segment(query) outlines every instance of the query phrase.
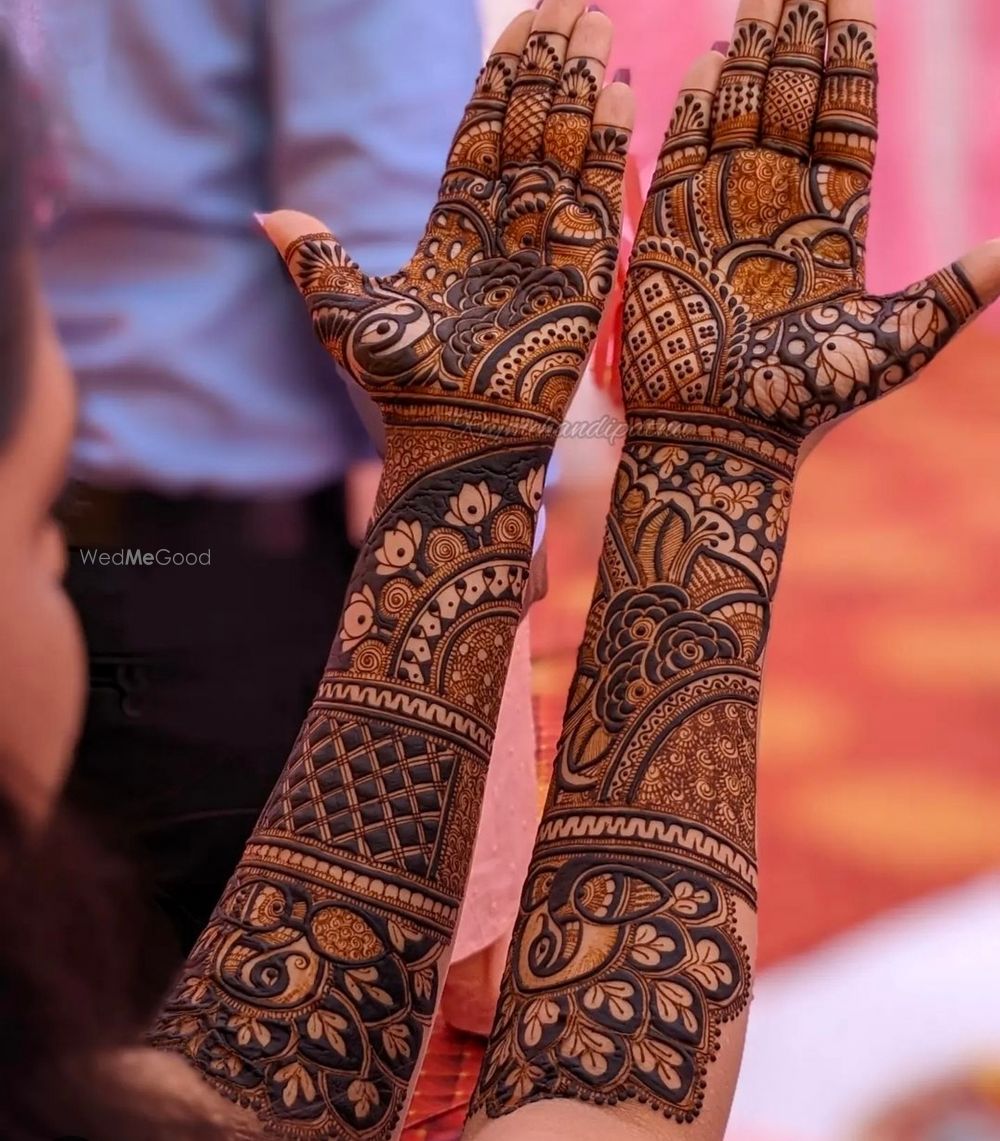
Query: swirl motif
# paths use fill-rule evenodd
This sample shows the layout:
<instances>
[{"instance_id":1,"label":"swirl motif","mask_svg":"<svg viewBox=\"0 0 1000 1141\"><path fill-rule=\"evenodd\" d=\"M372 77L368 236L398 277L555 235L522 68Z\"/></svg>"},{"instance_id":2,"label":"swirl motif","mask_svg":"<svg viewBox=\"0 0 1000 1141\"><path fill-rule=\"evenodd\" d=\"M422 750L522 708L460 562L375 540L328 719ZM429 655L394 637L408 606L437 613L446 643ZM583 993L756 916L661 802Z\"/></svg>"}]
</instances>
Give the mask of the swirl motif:
<instances>
[{"instance_id":1,"label":"swirl motif","mask_svg":"<svg viewBox=\"0 0 1000 1141\"><path fill-rule=\"evenodd\" d=\"M186 1056L222 1093L255 1111L267 1131L294 1139L345 1138L385 1141L394 1136L435 1010L472 853L501 695L524 597L548 460L614 278L628 130L602 90L606 58L588 54L609 30L606 17L558 2L516 19L486 64L456 137L436 204L414 255L399 273L377 279L363 273L328 232L301 233L286 245L286 262L310 309L316 334L346 371L373 397L386 425L385 475L319 692L227 892L158 1021L153 1041Z\"/></svg>"},{"instance_id":2,"label":"swirl motif","mask_svg":"<svg viewBox=\"0 0 1000 1141\"><path fill-rule=\"evenodd\" d=\"M534 33L519 57L501 50L486 63L453 147L438 199L412 259L397 274L375 279L364 274L330 233L305 234L288 245L285 260L310 309L317 335L336 359L374 399L390 427L411 422L414 395L433 403L442 424L467 425L470 407L486 410L497 433L554 445L559 423L585 361L613 281L619 231L621 186L629 131L609 124L594 124L604 63L567 52L568 44L551 33ZM531 414L525 422L510 417L523 411Z\"/></svg>"}]
</instances>

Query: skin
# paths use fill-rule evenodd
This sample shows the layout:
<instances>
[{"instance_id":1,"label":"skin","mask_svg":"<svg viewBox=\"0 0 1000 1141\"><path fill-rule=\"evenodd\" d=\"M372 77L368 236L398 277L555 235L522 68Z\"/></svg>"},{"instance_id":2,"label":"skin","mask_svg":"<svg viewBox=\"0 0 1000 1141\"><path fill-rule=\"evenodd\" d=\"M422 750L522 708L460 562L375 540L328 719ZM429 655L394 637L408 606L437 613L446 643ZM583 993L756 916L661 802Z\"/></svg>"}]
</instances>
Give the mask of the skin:
<instances>
[{"instance_id":1,"label":"skin","mask_svg":"<svg viewBox=\"0 0 1000 1141\"><path fill-rule=\"evenodd\" d=\"M909 381L1000 289L996 242L897 294L879 298L866 292L864 266L868 182L874 157L874 15L871 0L743 0L728 62L713 52L695 62L682 90L642 218L626 285L622 377L628 432L615 484L599 573L550 789L467 1136L485 1141L554 1136L612 1139L685 1137L713 1141L724 1134L743 1049L756 945L755 778L760 681L796 473L807 448L833 423Z\"/></svg>"},{"instance_id":2,"label":"skin","mask_svg":"<svg viewBox=\"0 0 1000 1141\"><path fill-rule=\"evenodd\" d=\"M61 543L49 519L50 504L59 488L73 419L68 377L40 303L35 308L31 385L15 438L0 460L0 640L6 651L0 677L9 696L0 725L0 750L12 760L6 774L28 818L41 821L63 776L80 721L83 687L83 656L75 620L59 584L64 556ZM525 1105L503 1121L477 1121L473 1129L495 1138L600 1134L604 1137L666 1136L677 1127L635 1106L601 1108L574 1102ZM709 1092L693 1123L683 1127L688 1137L721 1137L739 1063L746 1009L720 1030L717 1055L706 1067ZM509 34L508 47L533 32L563 34L569 39L579 30L577 46L588 54L601 51L601 26L594 18L578 30L582 5L566 0L546 0L531 27L522 19ZM738 424L752 422L788 433L789 446L799 448L807 433L798 433L785 401L775 400L773 384L757 387L744 375L737 389ZM982 302L994 298L999 287L997 246L990 244L962 261L962 276ZM396 504L400 478L418 483L425 473L406 462L406 434L399 433L388 451L396 482L381 491L380 512ZM282 250L323 229L314 220L288 215L272 219L267 227ZM613 87L600 100L595 121L624 128L632 121L627 92ZM752 961L754 922L752 904L736 901L733 926ZM707 92L720 69L716 59L701 60L691 82L692 90ZM829 19L869 19L866 6L830 3ZM777 26L781 6L758 0L741 14L765 18L772 11ZM682 485L691 495L704 474L681 464ZM928 347L936 349L966 313L952 314ZM511 152L525 165L534 160L534 144L516 155L524 139L510 137ZM375 526L369 553L383 548L387 533ZM612 526L625 531L625 511L612 512ZM892 384L882 376L871 396L883 394ZM446 949L435 960L440 971L447 963ZM695 460L706 467L715 462L705 453ZM464 458L460 450L443 457L450 462ZM930 336L921 324L909 336ZM810 431L814 428L804 416L796 422ZM661 408L674 414L678 409L667 401ZM758 653L744 664L760 666ZM846 414L851 408L836 406L836 415ZM198 978L198 960L188 982ZM643 384L639 375L632 397ZM672 170L664 186L679 172Z\"/></svg>"},{"instance_id":3,"label":"skin","mask_svg":"<svg viewBox=\"0 0 1000 1141\"><path fill-rule=\"evenodd\" d=\"M0 708L0 781L30 828L44 829L67 773L82 722L86 683L86 657L79 621L63 586L67 555L63 532L53 516L53 507L63 490L76 413L73 379L38 284L32 255L23 253L25 286L30 296L30 321L23 403L16 413L12 434L0 453L0 664L0 686L5 696ZM97 1062L97 1081L105 1065L115 1081L133 1085L138 1098L182 1099L208 1118L228 1125L233 1139L258 1136L253 1120L206 1089L178 1059L147 1048L139 1047Z\"/></svg>"},{"instance_id":4,"label":"skin","mask_svg":"<svg viewBox=\"0 0 1000 1141\"><path fill-rule=\"evenodd\" d=\"M397 1135L439 1000L473 845L502 690L518 621L526 604L533 537L548 462L614 278L625 153L632 122L631 92L621 84L602 86L611 36L606 16L584 12L583 0L545 0L538 10L519 16L501 36L460 126L428 228L411 261L390 277L370 279L318 219L284 211L262 221L311 310L317 335L378 406L385 426L385 464L375 506L319 693L234 877L183 971L154 1031L154 1044L184 1055L211 1084L286 1136L385 1139Z\"/></svg>"},{"instance_id":5,"label":"skin","mask_svg":"<svg viewBox=\"0 0 1000 1141\"><path fill-rule=\"evenodd\" d=\"M61 531L52 516L52 507L62 488L76 411L70 374L37 285L32 262L25 253L25 276L31 296L31 329L26 393L15 423L13 437L0 453L0 647L0 685L5 695L0 712L0 755L5 761L0 777L27 818L38 825L44 821L67 771L82 714L85 679L85 660L81 634L74 610L61 585L67 559Z\"/></svg>"}]
</instances>

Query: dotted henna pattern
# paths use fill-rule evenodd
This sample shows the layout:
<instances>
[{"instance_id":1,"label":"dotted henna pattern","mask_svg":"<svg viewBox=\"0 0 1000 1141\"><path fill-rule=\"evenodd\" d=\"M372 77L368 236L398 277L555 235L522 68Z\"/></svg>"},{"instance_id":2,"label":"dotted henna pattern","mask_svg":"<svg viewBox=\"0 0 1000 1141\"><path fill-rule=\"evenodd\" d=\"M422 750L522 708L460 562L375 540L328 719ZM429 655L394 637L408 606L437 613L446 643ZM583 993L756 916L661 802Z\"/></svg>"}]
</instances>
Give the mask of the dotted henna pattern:
<instances>
[{"instance_id":1,"label":"dotted henna pattern","mask_svg":"<svg viewBox=\"0 0 1000 1141\"><path fill-rule=\"evenodd\" d=\"M377 279L364 275L330 234L308 235L289 246L286 259L325 346L378 403L387 426L386 473L319 692L229 886L158 1020L153 1042L183 1054L226 1096L255 1111L268 1130L288 1138L390 1138L397 1126L434 1014L471 857L505 675L523 603L546 466L614 277L627 131L593 123L604 64L572 53L566 35L535 33L520 56L501 52L488 60L456 137L437 202L414 258L398 275Z\"/></svg>"},{"instance_id":2,"label":"dotted henna pattern","mask_svg":"<svg viewBox=\"0 0 1000 1141\"><path fill-rule=\"evenodd\" d=\"M809 432L908 381L980 307L959 265L889 298L869 295L863 275L869 184L876 135L874 29L854 21L827 25L825 2L787 0L779 25L740 20L717 92L683 90L654 178L629 268L623 319L622 385L629 430L615 484L595 593L569 699L553 779L522 901L497 1014L472 1109L495 1117L542 1098L572 1097L610 1106L631 1098L682 1124L695 1120L709 1095L725 1026L742 1014L750 997L750 961L742 936L752 925L756 902L754 814L757 716L762 661L786 535L798 450Z\"/></svg>"}]
</instances>

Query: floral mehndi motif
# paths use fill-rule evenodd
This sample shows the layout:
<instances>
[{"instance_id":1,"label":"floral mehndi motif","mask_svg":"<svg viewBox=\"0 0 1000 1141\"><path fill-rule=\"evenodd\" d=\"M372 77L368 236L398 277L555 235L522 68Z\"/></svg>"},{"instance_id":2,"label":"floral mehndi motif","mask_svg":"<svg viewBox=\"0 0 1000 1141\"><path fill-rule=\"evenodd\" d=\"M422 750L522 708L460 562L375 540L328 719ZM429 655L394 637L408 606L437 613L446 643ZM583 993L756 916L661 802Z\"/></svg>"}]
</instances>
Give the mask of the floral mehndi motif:
<instances>
[{"instance_id":1,"label":"floral mehndi motif","mask_svg":"<svg viewBox=\"0 0 1000 1141\"><path fill-rule=\"evenodd\" d=\"M799 448L810 432L907 381L975 314L980 302L962 263L888 298L870 295L864 286L869 184L876 140L874 28L857 19L827 24L826 0L745 0L726 64L711 56L700 60L678 102L636 236L623 305L622 383L628 431L616 480L596 589L569 697L555 768L473 1111L497 1116L546 1098L574 1097L610 1106L634 1098L679 1123L692 1122L713 1097L715 1120L725 1120L724 1082L713 1078L722 1057L732 1076L752 981L746 941L756 912L755 805L757 715L762 664L784 546ZM721 1027L738 1023L727 1041Z\"/></svg>"},{"instance_id":2,"label":"floral mehndi motif","mask_svg":"<svg viewBox=\"0 0 1000 1141\"><path fill-rule=\"evenodd\" d=\"M625 312L623 384L631 411L660 408L664 401L693 416L716 410L757 421L796 442L825 421L874 399L911 377L977 311L979 301L962 267L955 265L899 294L880 298L864 291L870 166L847 154L862 138L875 153L873 29L854 21L833 26L824 82L825 4L818 0L787 4L781 26L767 29L760 20L741 23L721 79L713 131L700 121L668 135L633 253ZM773 44L766 98L744 100L733 93L758 89L760 51ZM824 126L812 152L808 146L813 120L822 101ZM834 107L851 127L850 141L835 129ZM843 105L844 73L850 73L854 104ZM682 93L678 115L689 105L692 93ZM680 144L689 161L677 166ZM805 114L806 132L802 137L798 117Z\"/></svg>"},{"instance_id":3,"label":"floral mehndi motif","mask_svg":"<svg viewBox=\"0 0 1000 1141\"><path fill-rule=\"evenodd\" d=\"M290 244L285 259L309 305L319 338L380 406L389 425L410 420L417 406L425 419L427 400L441 421L449 424L479 405L493 418L493 431L551 443L587 355L612 284L620 222L620 188L628 139L626 129L592 124L604 66L583 56L568 58L565 38L535 33L520 59L502 56L489 60L454 144L437 203L412 261L397 274L377 280L362 274L331 235L308 235ZM539 161L532 141L543 126L542 142L551 153Z\"/></svg>"},{"instance_id":4,"label":"floral mehndi motif","mask_svg":"<svg viewBox=\"0 0 1000 1141\"><path fill-rule=\"evenodd\" d=\"M362 273L329 233L307 233L288 244L286 263L308 303L318 337L380 407L386 426L386 471L319 692L229 886L155 1027L155 1043L183 1054L220 1092L253 1110L268 1130L287 1138L387 1140L394 1136L434 1015L471 857L506 670L525 598L533 538L551 452L614 276L627 129L599 116L604 63L581 55L572 28L544 30L573 11L562 1L516 20L485 67L455 141L436 206L412 261L398 274L377 280ZM607 18L589 14L578 21L591 35Z\"/></svg>"}]
</instances>

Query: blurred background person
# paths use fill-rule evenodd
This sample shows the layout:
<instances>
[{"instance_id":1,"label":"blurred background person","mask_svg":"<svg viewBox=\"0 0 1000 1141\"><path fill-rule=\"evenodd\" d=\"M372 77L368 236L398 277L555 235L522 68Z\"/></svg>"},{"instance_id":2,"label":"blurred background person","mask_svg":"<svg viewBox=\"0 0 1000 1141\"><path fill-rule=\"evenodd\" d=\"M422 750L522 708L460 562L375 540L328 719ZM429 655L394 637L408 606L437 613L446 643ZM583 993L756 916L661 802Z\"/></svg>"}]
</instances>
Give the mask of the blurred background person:
<instances>
[{"instance_id":1,"label":"blurred background person","mask_svg":"<svg viewBox=\"0 0 1000 1141\"><path fill-rule=\"evenodd\" d=\"M0 1135L7 1141L51 1141L84 1136L93 1141L239 1141L260 1135L243 1112L222 1102L179 1060L140 1046L145 964L124 878L76 822L52 810L70 763L84 708L85 664L79 625L62 583L67 551L51 512L65 476L75 408L72 380L39 288L32 227L45 201L47 177L40 142L46 130L8 42L0 37L0 288L4 301L0 316L0 689L0 893L8 909L0 952L0 1072L4 1074L0 1111Z\"/></svg>"},{"instance_id":2,"label":"blurred background person","mask_svg":"<svg viewBox=\"0 0 1000 1141\"><path fill-rule=\"evenodd\" d=\"M68 585L88 638L91 678L86 726L70 782L68 798L102 820L106 837L139 865L183 952L201 931L288 752L322 671L355 552L346 527L345 491L353 465L374 455L361 421L252 216L285 205L331 217L372 273L392 272L408 259L433 204L443 160L480 61L480 31L472 0L172 0L102 0L80 6L37 0L28 14L65 169L65 198L41 250L45 289L79 387L79 410L66 521L72 551ZM152 565L103 565L98 557L125 551L153 557ZM413 99L413 69L421 69L420 100Z\"/></svg>"}]
</instances>

